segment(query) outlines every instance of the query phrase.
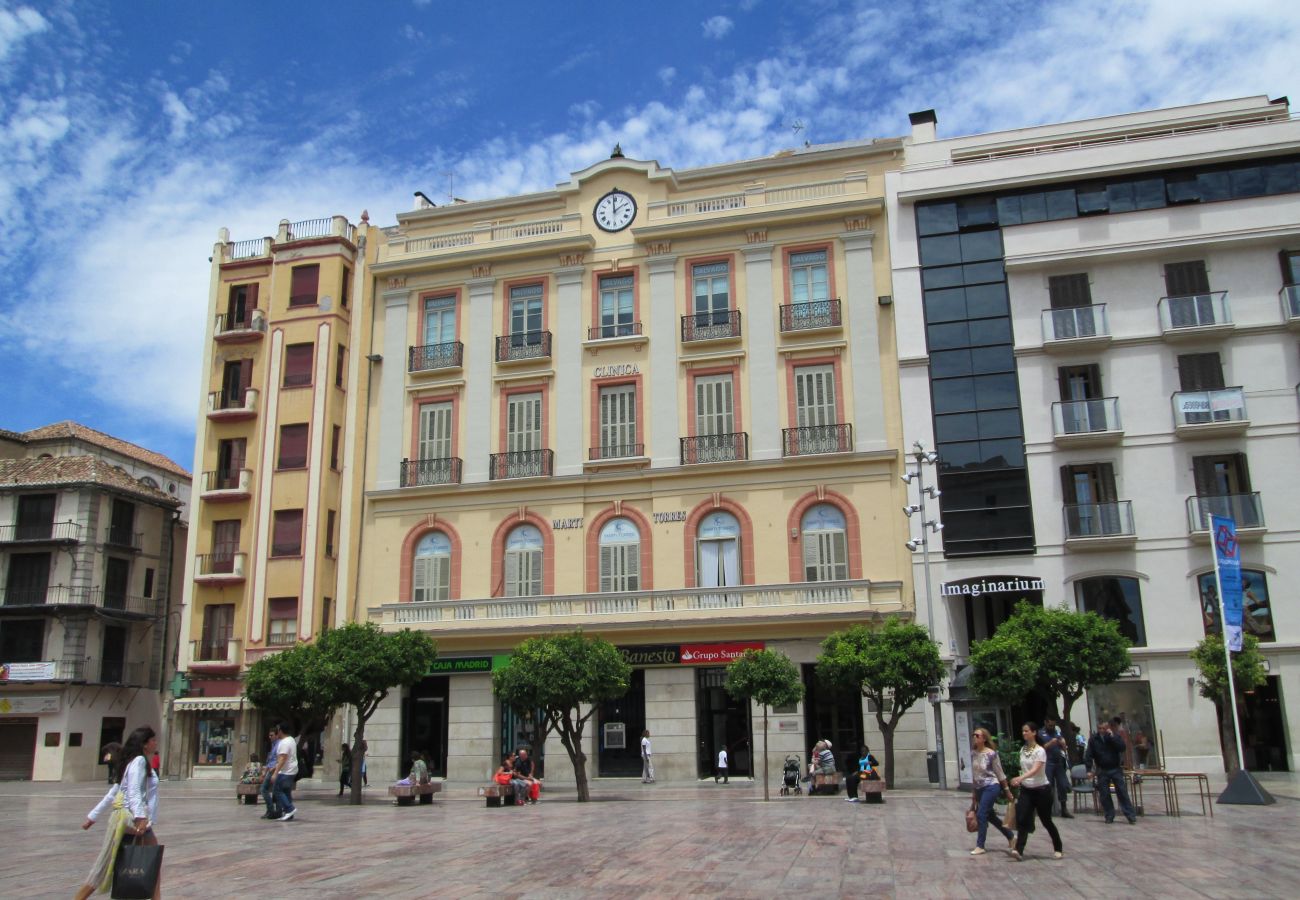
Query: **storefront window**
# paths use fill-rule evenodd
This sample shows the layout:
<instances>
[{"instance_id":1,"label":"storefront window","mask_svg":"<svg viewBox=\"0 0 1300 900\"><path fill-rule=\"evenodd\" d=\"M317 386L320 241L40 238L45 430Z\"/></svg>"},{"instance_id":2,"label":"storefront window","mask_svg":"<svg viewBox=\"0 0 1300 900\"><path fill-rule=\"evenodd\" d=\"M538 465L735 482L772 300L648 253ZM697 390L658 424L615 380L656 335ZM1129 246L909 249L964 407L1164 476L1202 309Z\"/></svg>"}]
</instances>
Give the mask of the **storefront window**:
<instances>
[{"instance_id":1,"label":"storefront window","mask_svg":"<svg viewBox=\"0 0 1300 900\"><path fill-rule=\"evenodd\" d=\"M1276 640L1266 576L1262 571L1243 569L1241 573L1243 594L1243 633L1255 636L1260 642L1271 642ZM1199 594L1204 630L1207 635L1220 633L1220 612L1217 588L1214 571L1199 576Z\"/></svg>"},{"instance_id":2,"label":"storefront window","mask_svg":"<svg viewBox=\"0 0 1300 900\"><path fill-rule=\"evenodd\" d=\"M198 720L198 732L196 765L230 765L233 747L234 720L230 718L206 717Z\"/></svg>"},{"instance_id":3,"label":"storefront window","mask_svg":"<svg viewBox=\"0 0 1300 900\"><path fill-rule=\"evenodd\" d=\"M1121 732L1126 744L1124 764L1125 768L1162 768L1163 748L1158 746L1150 687L1147 681L1120 681L1113 684L1089 688L1089 702L1094 731L1101 721L1110 721L1118 716L1122 719Z\"/></svg>"},{"instance_id":4,"label":"storefront window","mask_svg":"<svg viewBox=\"0 0 1300 900\"><path fill-rule=\"evenodd\" d=\"M1079 610L1096 613L1104 618L1118 622L1121 634L1129 640L1133 646L1144 647L1147 643L1146 639L1140 589L1137 579L1126 577L1105 576L1085 579L1078 582L1076 588Z\"/></svg>"}]
</instances>

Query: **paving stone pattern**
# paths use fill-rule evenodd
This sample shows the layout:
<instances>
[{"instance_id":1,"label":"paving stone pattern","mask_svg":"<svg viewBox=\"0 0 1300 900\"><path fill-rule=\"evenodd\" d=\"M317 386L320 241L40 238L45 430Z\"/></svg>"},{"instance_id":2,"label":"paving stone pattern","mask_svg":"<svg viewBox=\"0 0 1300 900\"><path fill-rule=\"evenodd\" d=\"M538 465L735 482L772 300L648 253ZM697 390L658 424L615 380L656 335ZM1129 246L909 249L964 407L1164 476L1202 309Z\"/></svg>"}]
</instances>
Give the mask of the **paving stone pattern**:
<instances>
[{"instance_id":1,"label":"paving stone pattern","mask_svg":"<svg viewBox=\"0 0 1300 900\"><path fill-rule=\"evenodd\" d=\"M301 790L297 822L262 821L262 808L235 804L232 786L197 782L163 782L158 833L166 847L162 894L169 898L521 898L796 897L818 900L835 897L1134 897L1295 897L1300 889L1300 800L1284 796L1271 808L1217 807L1215 817L1147 815L1135 827L1086 814L1061 823L1066 859L1052 861L1050 841L1041 829L1030 837L1025 862L1013 862L992 833L987 856L969 857L974 836L964 832L965 795L920 789L890 792L886 805L851 804L837 798L777 797L764 804L760 785L734 779L731 784L677 787L601 781L589 804L578 804L572 790L548 792L535 807L487 809L470 784L451 784L432 806L395 807L375 785L361 808L347 806L324 787ZM99 848L102 824L85 833L78 826L103 789L97 784L0 784L6 815L6 852L0 856L0 897L68 897L76 889Z\"/></svg>"}]
</instances>

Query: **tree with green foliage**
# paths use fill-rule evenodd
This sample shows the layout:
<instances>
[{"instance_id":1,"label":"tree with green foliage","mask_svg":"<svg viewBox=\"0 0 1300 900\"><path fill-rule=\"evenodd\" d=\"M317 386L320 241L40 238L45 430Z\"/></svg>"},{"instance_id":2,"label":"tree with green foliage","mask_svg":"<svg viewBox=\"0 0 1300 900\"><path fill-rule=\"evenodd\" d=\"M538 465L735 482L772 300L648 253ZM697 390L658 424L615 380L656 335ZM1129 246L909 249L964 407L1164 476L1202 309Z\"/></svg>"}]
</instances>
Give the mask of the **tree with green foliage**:
<instances>
[{"instance_id":1,"label":"tree with green foliage","mask_svg":"<svg viewBox=\"0 0 1300 900\"><path fill-rule=\"evenodd\" d=\"M859 692L873 704L877 723L883 736L885 781L888 788L894 788L894 740L895 730L903 714L927 693L928 688L942 682L944 667L936 645L924 627L898 618L890 618L878 626L855 625L846 631L833 633L822 642L823 652L817 659L816 669L819 679L832 688Z\"/></svg>"},{"instance_id":2,"label":"tree with green foliage","mask_svg":"<svg viewBox=\"0 0 1300 900\"><path fill-rule=\"evenodd\" d=\"M1190 655L1198 670L1197 684L1200 695L1214 703L1218 720L1225 770L1231 775L1240 769L1240 763L1236 750L1237 745L1228 693L1227 667L1223 639L1219 633L1206 636L1192 651ZM1232 654L1232 673L1236 695L1231 701L1239 705L1244 694L1263 685L1267 678L1263 657L1258 648L1258 638L1243 634L1242 650Z\"/></svg>"},{"instance_id":3,"label":"tree with green foliage","mask_svg":"<svg viewBox=\"0 0 1300 900\"><path fill-rule=\"evenodd\" d=\"M339 705L319 676L320 670L316 663L317 651L314 644L297 644L292 647L260 658L249 669L245 677L245 694L257 708L272 715L277 723L288 722L294 727L294 734L317 734L325 727ZM261 759L257 751L253 750L254 759Z\"/></svg>"},{"instance_id":4,"label":"tree with green foliage","mask_svg":"<svg viewBox=\"0 0 1300 900\"><path fill-rule=\"evenodd\" d=\"M603 639L586 637L580 630L569 634L549 635L527 639L518 646L507 665L493 673L494 688L501 701L522 715L540 709L544 714L543 738L550 732L557 733L573 765L579 802L589 801L589 794L583 738L585 726L601 703L623 696L630 686L632 669L618 649Z\"/></svg>"},{"instance_id":5,"label":"tree with green foliage","mask_svg":"<svg viewBox=\"0 0 1300 900\"><path fill-rule=\"evenodd\" d=\"M769 800L768 719L768 708L797 703L805 694L799 671L786 655L775 651L749 649L727 666L724 688L732 697L761 703L763 710L763 770L762 777L765 801Z\"/></svg>"},{"instance_id":6,"label":"tree with green foliage","mask_svg":"<svg viewBox=\"0 0 1300 900\"><path fill-rule=\"evenodd\" d=\"M1113 683L1132 665L1128 650L1130 643L1120 632L1118 623L1092 612L1079 612L1062 607L1043 607L1022 601L991 638L973 644L970 661L974 669L970 683L973 693L986 700L1015 702L1034 692L1046 699L1052 717L1069 724L1073 706L1087 688Z\"/></svg>"}]
</instances>

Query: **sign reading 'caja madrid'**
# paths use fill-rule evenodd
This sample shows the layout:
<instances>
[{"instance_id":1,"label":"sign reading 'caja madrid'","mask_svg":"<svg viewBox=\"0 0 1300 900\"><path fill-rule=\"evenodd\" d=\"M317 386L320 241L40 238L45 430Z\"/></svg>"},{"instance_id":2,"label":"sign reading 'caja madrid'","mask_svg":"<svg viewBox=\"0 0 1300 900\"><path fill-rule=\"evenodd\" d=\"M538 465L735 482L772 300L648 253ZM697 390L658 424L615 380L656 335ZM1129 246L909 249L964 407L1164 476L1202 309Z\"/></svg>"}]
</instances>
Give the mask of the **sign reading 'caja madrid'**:
<instances>
[{"instance_id":1,"label":"sign reading 'caja madrid'","mask_svg":"<svg viewBox=\"0 0 1300 900\"><path fill-rule=\"evenodd\" d=\"M1012 593L1043 590L1044 583L1041 578L1027 578L1016 576L987 576L977 579L972 579L956 582L946 582L941 584L941 592L943 596L966 596L975 597L991 593Z\"/></svg>"}]
</instances>

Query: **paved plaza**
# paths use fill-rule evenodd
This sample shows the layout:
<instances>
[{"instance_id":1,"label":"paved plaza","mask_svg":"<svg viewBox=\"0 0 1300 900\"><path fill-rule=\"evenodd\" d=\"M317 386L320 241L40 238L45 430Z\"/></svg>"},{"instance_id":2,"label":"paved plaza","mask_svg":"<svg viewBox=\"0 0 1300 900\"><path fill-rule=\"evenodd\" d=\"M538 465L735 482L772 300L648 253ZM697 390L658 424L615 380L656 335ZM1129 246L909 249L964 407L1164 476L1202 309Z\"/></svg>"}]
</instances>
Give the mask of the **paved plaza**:
<instances>
[{"instance_id":1,"label":"paved plaza","mask_svg":"<svg viewBox=\"0 0 1300 900\"><path fill-rule=\"evenodd\" d=\"M965 796L920 789L892 791L885 806L850 804L836 798L778 797L764 804L760 785L738 778L728 786L642 786L638 781L597 783L591 803L579 805L572 790L548 792L537 806L487 810L472 784L451 784L432 806L398 808L385 801L382 786L368 789L369 803L359 808L344 805L331 789L308 787L299 794L299 820L288 823L262 821L262 808L235 804L231 785L200 782L163 782L158 831L166 847L163 888L167 898L540 897L802 897L1027 897L1032 896L1295 897L1300 876L1300 785L1292 778L1266 781L1280 799L1273 807L1217 807L1214 818L1202 817L1193 798L1180 818L1165 816L1157 795L1136 827L1086 814L1061 823L1066 858L1055 862L1042 829L1031 837L1025 862L1014 863L991 834L987 856L970 858L973 836L964 831ZM6 851L0 859L0 897L71 897L97 851L103 823L86 833L78 826L103 789L95 784L3 783L0 788L7 814Z\"/></svg>"}]
</instances>

